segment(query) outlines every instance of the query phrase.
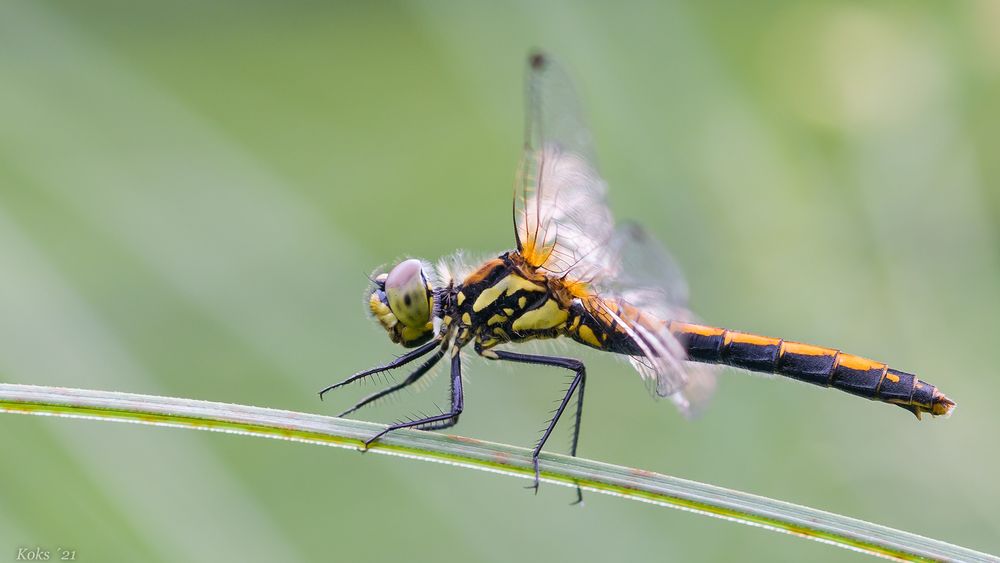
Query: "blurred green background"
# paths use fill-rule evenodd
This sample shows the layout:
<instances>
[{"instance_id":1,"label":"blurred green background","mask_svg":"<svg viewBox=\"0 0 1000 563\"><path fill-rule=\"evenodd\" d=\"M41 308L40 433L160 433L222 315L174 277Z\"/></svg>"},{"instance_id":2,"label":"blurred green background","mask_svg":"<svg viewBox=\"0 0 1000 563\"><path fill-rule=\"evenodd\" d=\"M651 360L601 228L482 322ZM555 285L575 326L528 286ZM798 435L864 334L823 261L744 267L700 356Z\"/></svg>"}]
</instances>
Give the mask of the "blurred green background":
<instances>
[{"instance_id":1,"label":"blurred green background","mask_svg":"<svg viewBox=\"0 0 1000 563\"><path fill-rule=\"evenodd\" d=\"M2 380L181 396L332 414L374 386L354 388L320 404L315 390L399 352L363 312L367 272L406 255L435 259L462 247L484 255L511 247L510 191L522 133L522 63L529 48L544 47L563 61L582 91L617 216L639 220L671 247L690 280L694 310L713 324L837 347L916 372L960 402L956 417L919 423L904 411L814 387L728 372L707 415L688 423L666 402L650 401L638 377L623 363L574 347L592 371L580 454L805 504L993 552L1000 551L997 331L1000 292L1000 2L697 2L618 6L602 3L133 2L5 0L0 6L0 369ZM80 561L680 560L859 560L861 555L730 523L592 494L583 509L569 507L573 491L548 484L536 498L517 480L442 466L275 441L91 422L2 416L0 427L0 557L13 559L17 547L74 548ZM506 369L470 357L465 414L456 433L530 446L566 379L546 369ZM386 421L445 402L446 377L428 390L361 413L364 419ZM566 429L550 443L558 450L567 443Z\"/></svg>"}]
</instances>

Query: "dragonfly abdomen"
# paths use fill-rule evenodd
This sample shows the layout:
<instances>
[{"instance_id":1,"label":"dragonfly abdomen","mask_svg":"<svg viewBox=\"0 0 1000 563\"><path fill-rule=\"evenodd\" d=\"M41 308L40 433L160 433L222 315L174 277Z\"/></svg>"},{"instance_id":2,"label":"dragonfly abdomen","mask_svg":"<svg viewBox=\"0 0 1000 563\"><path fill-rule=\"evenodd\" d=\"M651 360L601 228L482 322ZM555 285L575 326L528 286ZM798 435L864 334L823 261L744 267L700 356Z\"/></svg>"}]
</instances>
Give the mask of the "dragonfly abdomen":
<instances>
[{"instance_id":1,"label":"dragonfly abdomen","mask_svg":"<svg viewBox=\"0 0 1000 563\"><path fill-rule=\"evenodd\" d=\"M684 344L690 360L708 363L723 364L758 372L771 373L826 387L833 387L858 396L899 405L919 416L923 411L936 415L949 415L955 404L934 386L919 379L913 374L893 369L883 363L828 348L708 326L672 321L669 326L670 331Z\"/></svg>"}]
</instances>

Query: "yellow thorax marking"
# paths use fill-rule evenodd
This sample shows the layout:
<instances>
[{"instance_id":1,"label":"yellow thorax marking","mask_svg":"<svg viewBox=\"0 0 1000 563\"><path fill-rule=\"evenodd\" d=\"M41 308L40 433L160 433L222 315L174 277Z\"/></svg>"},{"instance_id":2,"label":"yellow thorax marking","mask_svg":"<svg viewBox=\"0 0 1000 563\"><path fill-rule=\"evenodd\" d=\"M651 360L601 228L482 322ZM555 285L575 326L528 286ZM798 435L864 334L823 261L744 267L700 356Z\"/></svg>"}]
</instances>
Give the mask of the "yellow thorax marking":
<instances>
[{"instance_id":1,"label":"yellow thorax marking","mask_svg":"<svg viewBox=\"0 0 1000 563\"><path fill-rule=\"evenodd\" d=\"M499 324L505 322L507 319L507 317L499 314L494 314L487 322L488 326L491 326L495 324Z\"/></svg>"},{"instance_id":2,"label":"yellow thorax marking","mask_svg":"<svg viewBox=\"0 0 1000 563\"><path fill-rule=\"evenodd\" d=\"M600 348L601 344L594 333L590 327L586 325L583 325L579 327L578 333L581 339L585 342L595 347Z\"/></svg>"},{"instance_id":3,"label":"yellow thorax marking","mask_svg":"<svg viewBox=\"0 0 1000 563\"><path fill-rule=\"evenodd\" d=\"M568 317L568 311L560 306L555 300L549 299L540 307L526 312L513 322L512 327L513 331L534 330L541 330L553 328L565 322Z\"/></svg>"},{"instance_id":4,"label":"yellow thorax marking","mask_svg":"<svg viewBox=\"0 0 1000 563\"><path fill-rule=\"evenodd\" d=\"M505 292L508 296L520 291L546 291L544 287L514 274L510 274L505 277L492 286L486 289L480 293L473 305L473 312L479 312L494 302Z\"/></svg>"}]
</instances>

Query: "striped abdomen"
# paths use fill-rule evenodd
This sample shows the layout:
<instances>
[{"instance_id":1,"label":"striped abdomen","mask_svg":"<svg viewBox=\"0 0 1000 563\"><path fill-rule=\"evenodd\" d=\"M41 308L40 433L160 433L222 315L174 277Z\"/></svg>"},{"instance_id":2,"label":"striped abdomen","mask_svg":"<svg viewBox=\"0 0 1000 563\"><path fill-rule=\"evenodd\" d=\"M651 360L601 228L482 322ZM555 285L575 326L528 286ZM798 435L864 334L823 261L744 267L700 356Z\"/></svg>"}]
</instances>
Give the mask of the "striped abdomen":
<instances>
[{"instance_id":1,"label":"striped abdomen","mask_svg":"<svg viewBox=\"0 0 1000 563\"><path fill-rule=\"evenodd\" d=\"M669 324L670 331L685 345L690 360L728 365L753 371L777 374L820 386L831 387L870 399L896 404L912 412L919 418L922 411L937 415L949 415L955 404L934 386L919 379L915 375L890 368L885 364L832 349L707 326L674 321Z\"/></svg>"}]
</instances>

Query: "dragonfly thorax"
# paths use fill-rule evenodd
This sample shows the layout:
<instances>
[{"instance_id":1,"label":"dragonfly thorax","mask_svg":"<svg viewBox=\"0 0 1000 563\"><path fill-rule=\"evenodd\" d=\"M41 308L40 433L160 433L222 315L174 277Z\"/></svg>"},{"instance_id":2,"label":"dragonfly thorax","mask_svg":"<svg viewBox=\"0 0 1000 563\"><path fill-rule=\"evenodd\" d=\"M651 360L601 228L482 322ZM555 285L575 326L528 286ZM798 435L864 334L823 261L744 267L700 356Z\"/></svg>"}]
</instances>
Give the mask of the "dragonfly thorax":
<instances>
[{"instance_id":1,"label":"dragonfly thorax","mask_svg":"<svg viewBox=\"0 0 1000 563\"><path fill-rule=\"evenodd\" d=\"M456 344L462 345L474 339L479 350L489 349L498 344L520 342L527 340L554 338L572 334L579 325L584 310L563 288L563 282L527 268L517 252L508 252L484 263L439 298L439 309L442 315L444 327L455 335Z\"/></svg>"}]
</instances>

